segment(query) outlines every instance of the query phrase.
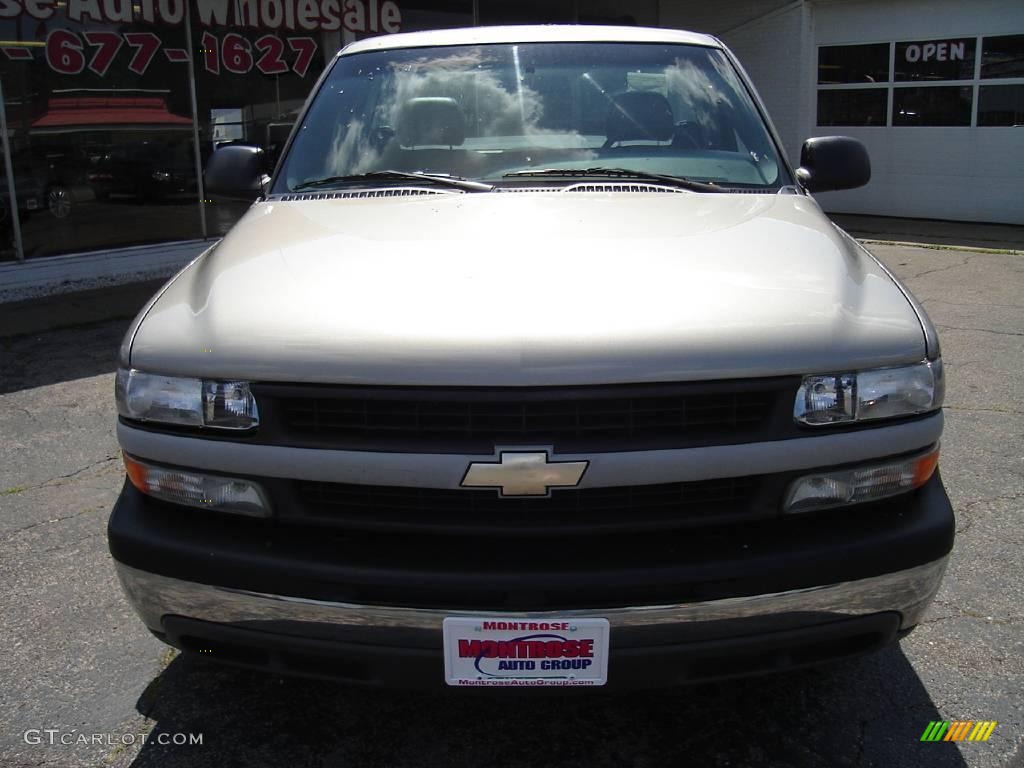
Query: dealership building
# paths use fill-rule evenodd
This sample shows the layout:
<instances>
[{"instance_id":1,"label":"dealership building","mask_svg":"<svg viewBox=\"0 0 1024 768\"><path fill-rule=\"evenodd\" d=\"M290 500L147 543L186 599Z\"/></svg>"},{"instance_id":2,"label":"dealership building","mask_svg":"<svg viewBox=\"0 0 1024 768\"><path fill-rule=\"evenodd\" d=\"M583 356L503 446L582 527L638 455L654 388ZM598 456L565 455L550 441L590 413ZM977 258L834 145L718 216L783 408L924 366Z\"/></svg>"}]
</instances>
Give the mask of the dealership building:
<instances>
[{"instance_id":1,"label":"dealership building","mask_svg":"<svg viewBox=\"0 0 1024 768\"><path fill-rule=\"evenodd\" d=\"M202 169L211 152L224 142L242 141L263 146L272 158L280 149L310 89L329 58L346 43L372 35L458 26L533 23L575 23L657 26L706 32L721 38L735 52L762 95L794 165L805 137L842 133L864 141L872 157L873 179L865 188L819 195L824 208L835 212L1024 225L1024 2L1017 0L793 0L475 0L0 0L0 76L3 138L0 189L0 300L43 283L77 285L174 268L224 233L244 210L245 204L203 198Z\"/></svg>"}]
</instances>

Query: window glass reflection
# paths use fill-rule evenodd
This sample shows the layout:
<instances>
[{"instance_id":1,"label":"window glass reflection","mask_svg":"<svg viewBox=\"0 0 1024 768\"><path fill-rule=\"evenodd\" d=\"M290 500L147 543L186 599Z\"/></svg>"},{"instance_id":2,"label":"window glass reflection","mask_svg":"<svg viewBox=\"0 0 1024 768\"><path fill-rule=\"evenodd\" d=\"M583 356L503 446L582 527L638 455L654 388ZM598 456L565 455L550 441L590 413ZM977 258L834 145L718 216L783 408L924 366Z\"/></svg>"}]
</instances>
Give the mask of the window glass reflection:
<instances>
[{"instance_id":1,"label":"window glass reflection","mask_svg":"<svg viewBox=\"0 0 1024 768\"><path fill-rule=\"evenodd\" d=\"M586 168L595 165L665 173L730 184L769 187L782 183L782 168L762 121L723 54L703 47L601 43L548 45L535 44L459 46L360 53L339 59L310 110L278 180L277 191L292 190L319 179L385 170L426 171L501 182L506 174L538 167Z\"/></svg>"},{"instance_id":2,"label":"window glass reflection","mask_svg":"<svg viewBox=\"0 0 1024 768\"><path fill-rule=\"evenodd\" d=\"M1004 36L987 37L983 39L982 48L981 75L982 79L1024 77L1024 35L1010 35Z\"/></svg>"},{"instance_id":3,"label":"window glass reflection","mask_svg":"<svg viewBox=\"0 0 1024 768\"><path fill-rule=\"evenodd\" d=\"M890 47L888 43L839 46L823 46L818 49L818 84L873 83L880 83L889 81Z\"/></svg>"},{"instance_id":4,"label":"window glass reflection","mask_svg":"<svg viewBox=\"0 0 1024 768\"><path fill-rule=\"evenodd\" d=\"M893 126L969 126L971 122L972 100L972 87L908 87L895 89L893 95Z\"/></svg>"},{"instance_id":5,"label":"window glass reflection","mask_svg":"<svg viewBox=\"0 0 1024 768\"><path fill-rule=\"evenodd\" d=\"M148 24L68 18L68 6L60 2L44 24L26 15L0 23L0 33L8 45L0 69L4 89L12 160L25 255L31 257L201 237L188 80L185 31L183 25L162 27L158 36Z\"/></svg>"},{"instance_id":6,"label":"window glass reflection","mask_svg":"<svg viewBox=\"0 0 1024 768\"><path fill-rule=\"evenodd\" d=\"M886 126L887 120L888 90L871 88L869 89L846 89L822 90L818 92L817 126L830 126Z\"/></svg>"},{"instance_id":7,"label":"window glass reflection","mask_svg":"<svg viewBox=\"0 0 1024 768\"><path fill-rule=\"evenodd\" d=\"M1015 127L1024 126L1024 84L1010 84L1008 85L986 85L979 88L978 126L998 126Z\"/></svg>"}]
</instances>

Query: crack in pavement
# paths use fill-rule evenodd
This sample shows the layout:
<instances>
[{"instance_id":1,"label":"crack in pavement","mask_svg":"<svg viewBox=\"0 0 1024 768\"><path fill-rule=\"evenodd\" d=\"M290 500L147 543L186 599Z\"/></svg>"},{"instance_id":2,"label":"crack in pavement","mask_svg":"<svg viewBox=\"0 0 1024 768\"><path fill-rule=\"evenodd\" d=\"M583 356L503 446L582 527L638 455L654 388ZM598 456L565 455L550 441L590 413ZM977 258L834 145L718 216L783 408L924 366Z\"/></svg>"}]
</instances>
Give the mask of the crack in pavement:
<instances>
[{"instance_id":1,"label":"crack in pavement","mask_svg":"<svg viewBox=\"0 0 1024 768\"><path fill-rule=\"evenodd\" d=\"M1002 626L1010 626L1024 622L1024 616L995 617L967 609L961 609L955 604L936 599L933 604L954 610L952 614L928 618L920 622L922 625L937 623L953 619L969 619L985 621L987 623Z\"/></svg>"},{"instance_id":2,"label":"crack in pavement","mask_svg":"<svg viewBox=\"0 0 1024 768\"><path fill-rule=\"evenodd\" d=\"M962 262L927 270L913 275L905 275L900 278L904 281L913 280L928 275L948 271L960 267L967 266L973 258L976 258L979 254L966 256Z\"/></svg>"},{"instance_id":3,"label":"crack in pavement","mask_svg":"<svg viewBox=\"0 0 1024 768\"><path fill-rule=\"evenodd\" d=\"M868 720L860 718L856 742L856 752L854 757L855 765L860 767L863 763L863 758L865 750L865 741L868 724Z\"/></svg>"},{"instance_id":4,"label":"crack in pavement","mask_svg":"<svg viewBox=\"0 0 1024 768\"><path fill-rule=\"evenodd\" d=\"M963 524L956 528L955 532L957 536L965 535L971 531L976 521L973 517L969 517L967 513L975 507L984 504L994 503L998 501L1014 501L1024 497L1024 493L1017 494L1006 494L988 498L975 500L954 508L957 517L963 519Z\"/></svg>"},{"instance_id":5,"label":"crack in pavement","mask_svg":"<svg viewBox=\"0 0 1024 768\"><path fill-rule=\"evenodd\" d=\"M66 474L57 476L32 486L23 487L19 489L18 493L24 493L30 491L37 490L51 485L64 485L57 481L68 479L76 476L94 467L99 466L116 460L120 457L116 454L94 462Z\"/></svg>"},{"instance_id":6,"label":"crack in pavement","mask_svg":"<svg viewBox=\"0 0 1024 768\"><path fill-rule=\"evenodd\" d=\"M104 530L85 535L81 538L39 551L35 555L42 555L77 546L91 539L106 535L105 527Z\"/></svg>"},{"instance_id":7,"label":"crack in pavement","mask_svg":"<svg viewBox=\"0 0 1024 768\"><path fill-rule=\"evenodd\" d=\"M32 529L61 522L85 515L102 511L101 509L91 508L68 515L46 520L36 522L15 529L8 533L0 542L4 544L8 543L21 534Z\"/></svg>"},{"instance_id":8,"label":"crack in pavement","mask_svg":"<svg viewBox=\"0 0 1024 768\"><path fill-rule=\"evenodd\" d=\"M11 530L0 541L4 544L9 543L18 536L28 531L43 526L50 525L100 511L97 507L78 511L71 514L34 522ZM64 485L60 481L75 477L92 468L108 464L117 459L116 455L92 463L66 474L55 477L34 486L30 486L19 490L19 494L43 488Z\"/></svg>"},{"instance_id":9,"label":"crack in pavement","mask_svg":"<svg viewBox=\"0 0 1024 768\"><path fill-rule=\"evenodd\" d=\"M1024 411L1012 409L984 408L970 408L961 406L949 405L944 405L942 409L961 412L996 413L1010 415L1024 415Z\"/></svg>"},{"instance_id":10,"label":"crack in pavement","mask_svg":"<svg viewBox=\"0 0 1024 768\"><path fill-rule=\"evenodd\" d=\"M999 501L1014 501L1024 497L1024 492L1012 494L1002 494L992 497L971 501L954 510L959 514L966 514L972 508L982 504L993 503Z\"/></svg>"},{"instance_id":11,"label":"crack in pavement","mask_svg":"<svg viewBox=\"0 0 1024 768\"><path fill-rule=\"evenodd\" d=\"M993 303L987 302L953 302L938 298L925 297L919 294L915 293L915 295L922 304L930 305L933 304L943 304L948 306L961 307L979 307L1002 308L1024 309L1024 305L1018 304Z\"/></svg>"},{"instance_id":12,"label":"crack in pavement","mask_svg":"<svg viewBox=\"0 0 1024 768\"><path fill-rule=\"evenodd\" d=\"M937 330L950 331L976 332L996 335L1017 336L1024 336L1024 332L1001 331L997 330L980 328L964 327L941 325L936 324Z\"/></svg>"},{"instance_id":13,"label":"crack in pavement","mask_svg":"<svg viewBox=\"0 0 1024 768\"><path fill-rule=\"evenodd\" d=\"M26 408L21 406L8 406L13 410L22 412L29 420L33 422L38 424L38 420L35 414L30 411ZM2 401L1 397L0 401Z\"/></svg>"}]
</instances>

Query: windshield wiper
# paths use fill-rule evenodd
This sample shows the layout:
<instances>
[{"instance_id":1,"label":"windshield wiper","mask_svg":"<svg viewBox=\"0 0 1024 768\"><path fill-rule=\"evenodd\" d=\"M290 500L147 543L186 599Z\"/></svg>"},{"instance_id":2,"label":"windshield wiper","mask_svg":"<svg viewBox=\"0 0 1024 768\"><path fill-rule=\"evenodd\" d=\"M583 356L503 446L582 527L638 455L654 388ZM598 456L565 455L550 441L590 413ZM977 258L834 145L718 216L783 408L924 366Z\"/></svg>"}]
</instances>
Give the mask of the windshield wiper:
<instances>
[{"instance_id":1,"label":"windshield wiper","mask_svg":"<svg viewBox=\"0 0 1024 768\"><path fill-rule=\"evenodd\" d=\"M291 191L297 191L343 184L376 180L389 181L412 181L454 188L469 192L488 192L494 189L493 185L475 181L456 176L429 174L421 172L410 172L391 170L382 170L359 174L330 176L318 179L303 182L293 187Z\"/></svg>"},{"instance_id":2,"label":"windshield wiper","mask_svg":"<svg viewBox=\"0 0 1024 768\"><path fill-rule=\"evenodd\" d=\"M725 191L725 189L715 184L692 180L685 177L652 173L621 168L613 168L593 167L584 169L545 168L511 172L504 174L503 178L526 177L601 177L655 181L672 186L699 192L716 193Z\"/></svg>"}]
</instances>

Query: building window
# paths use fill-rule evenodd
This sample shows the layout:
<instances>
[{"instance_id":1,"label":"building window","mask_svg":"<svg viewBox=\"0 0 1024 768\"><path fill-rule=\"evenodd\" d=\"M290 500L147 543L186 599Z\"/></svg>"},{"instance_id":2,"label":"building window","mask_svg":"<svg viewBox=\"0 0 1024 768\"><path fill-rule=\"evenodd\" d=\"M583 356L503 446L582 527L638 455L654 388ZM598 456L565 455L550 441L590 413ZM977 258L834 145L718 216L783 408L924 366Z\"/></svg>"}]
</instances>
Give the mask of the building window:
<instances>
[{"instance_id":1,"label":"building window","mask_svg":"<svg viewBox=\"0 0 1024 768\"><path fill-rule=\"evenodd\" d=\"M302 29L269 31L266 27L254 29L215 24L203 24L194 17L192 35L200 50L195 63L197 117L202 163L219 147L234 142L256 145L264 148L268 173L280 153L312 84L325 65L324 34ZM248 207L246 202L209 196L204 203L207 235L223 236Z\"/></svg>"},{"instance_id":2,"label":"building window","mask_svg":"<svg viewBox=\"0 0 1024 768\"><path fill-rule=\"evenodd\" d=\"M894 77L895 81L942 81L974 79L974 69L976 40L972 37L950 39L895 43Z\"/></svg>"},{"instance_id":3,"label":"building window","mask_svg":"<svg viewBox=\"0 0 1024 768\"><path fill-rule=\"evenodd\" d=\"M265 149L269 167L280 151L312 84L341 43L354 37L396 32L411 25L440 26L472 23L472 0L303 0L299 2L212 0L49 2L12 3L0 16L0 72L13 179L0 178L0 260L41 256L203 238L224 234L248 204L201 197L201 169L214 149L231 141L258 144ZM404 19L400 2L408 8L410 19Z\"/></svg>"},{"instance_id":4,"label":"building window","mask_svg":"<svg viewBox=\"0 0 1024 768\"><path fill-rule=\"evenodd\" d=\"M823 87L818 91L817 122L818 126L885 126L887 122L888 88L864 88L864 84L885 84L889 81L890 58L890 43L859 45L827 46L818 48L818 84Z\"/></svg>"},{"instance_id":5,"label":"building window","mask_svg":"<svg viewBox=\"0 0 1024 768\"><path fill-rule=\"evenodd\" d=\"M982 85L979 90L978 121L979 126L1024 126L1024 84L1013 84L1009 85Z\"/></svg>"},{"instance_id":6,"label":"building window","mask_svg":"<svg viewBox=\"0 0 1024 768\"><path fill-rule=\"evenodd\" d=\"M398 0L401 9L403 30L429 30L473 25L473 0Z\"/></svg>"},{"instance_id":7,"label":"building window","mask_svg":"<svg viewBox=\"0 0 1024 768\"><path fill-rule=\"evenodd\" d=\"M1024 126L1024 34L983 37L978 95L977 126ZM1017 82L991 83L996 79Z\"/></svg>"},{"instance_id":8,"label":"building window","mask_svg":"<svg viewBox=\"0 0 1024 768\"><path fill-rule=\"evenodd\" d=\"M1009 36L984 37L982 46L981 79L1004 78L1024 78L1024 35L1007 35Z\"/></svg>"},{"instance_id":9,"label":"building window","mask_svg":"<svg viewBox=\"0 0 1024 768\"><path fill-rule=\"evenodd\" d=\"M889 43L878 44L820 47L818 51L818 84L879 83L883 83L889 81Z\"/></svg>"},{"instance_id":10,"label":"building window","mask_svg":"<svg viewBox=\"0 0 1024 768\"><path fill-rule=\"evenodd\" d=\"M0 22L3 53L0 63L21 239L21 256L32 257L202 237L188 73L188 49L182 4L166 3L163 7L169 19L161 27L139 18L130 22L75 17L66 3L48 7L53 16L44 23L27 14ZM0 258L14 258L18 255L10 216L0 222ZM6 178L2 198L8 199Z\"/></svg>"},{"instance_id":11,"label":"building window","mask_svg":"<svg viewBox=\"0 0 1024 768\"><path fill-rule=\"evenodd\" d=\"M972 87L944 87L907 87L894 89L893 100L893 126L971 126Z\"/></svg>"},{"instance_id":12,"label":"building window","mask_svg":"<svg viewBox=\"0 0 1024 768\"><path fill-rule=\"evenodd\" d=\"M584 24L596 24L654 26L658 26L658 0L632 0L628 3L623 3L619 0L576 0L578 22Z\"/></svg>"},{"instance_id":13,"label":"building window","mask_svg":"<svg viewBox=\"0 0 1024 768\"><path fill-rule=\"evenodd\" d=\"M488 0L477 5L480 24L487 25L529 24L540 23L570 23L576 20L575 0Z\"/></svg>"},{"instance_id":14,"label":"building window","mask_svg":"<svg viewBox=\"0 0 1024 768\"><path fill-rule=\"evenodd\" d=\"M872 88L870 89L837 89L819 91L818 98L817 125L822 126L886 126L888 88Z\"/></svg>"},{"instance_id":15,"label":"building window","mask_svg":"<svg viewBox=\"0 0 1024 768\"><path fill-rule=\"evenodd\" d=\"M817 126L970 127L1018 126L1024 124L1024 33L984 37L965 37L857 45L820 46L818 50Z\"/></svg>"}]
</instances>

